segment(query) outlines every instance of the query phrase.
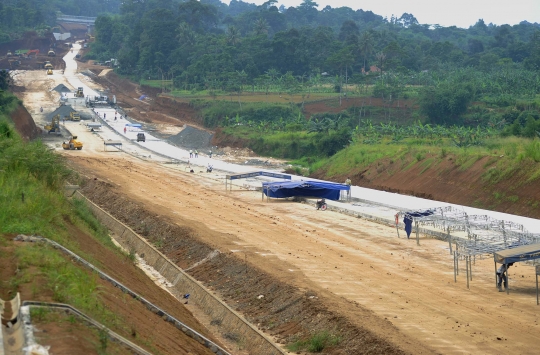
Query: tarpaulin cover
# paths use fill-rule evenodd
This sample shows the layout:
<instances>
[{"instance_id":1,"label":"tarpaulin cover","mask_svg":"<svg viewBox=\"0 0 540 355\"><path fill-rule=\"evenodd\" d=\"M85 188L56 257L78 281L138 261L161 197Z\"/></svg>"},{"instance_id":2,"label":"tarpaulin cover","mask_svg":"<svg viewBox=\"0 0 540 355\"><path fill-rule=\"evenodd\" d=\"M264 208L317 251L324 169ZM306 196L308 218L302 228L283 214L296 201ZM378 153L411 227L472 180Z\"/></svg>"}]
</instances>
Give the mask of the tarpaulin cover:
<instances>
[{"instance_id":1,"label":"tarpaulin cover","mask_svg":"<svg viewBox=\"0 0 540 355\"><path fill-rule=\"evenodd\" d=\"M427 210L411 211L405 212L405 216L416 217L422 217L432 215L435 213L435 210L429 209Z\"/></svg>"},{"instance_id":2,"label":"tarpaulin cover","mask_svg":"<svg viewBox=\"0 0 540 355\"><path fill-rule=\"evenodd\" d=\"M540 258L540 243L535 243L537 244L524 245L509 249L502 250L494 253L494 258L495 262L505 264L530 260L536 259Z\"/></svg>"},{"instance_id":3,"label":"tarpaulin cover","mask_svg":"<svg viewBox=\"0 0 540 355\"><path fill-rule=\"evenodd\" d=\"M404 228L408 238L409 238L412 231L412 226L413 218L416 217L423 217L431 215L433 215L435 211L430 209L426 210L414 211L405 212L403 221L405 226L405 228Z\"/></svg>"},{"instance_id":4,"label":"tarpaulin cover","mask_svg":"<svg viewBox=\"0 0 540 355\"><path fill-rule=\"evenodd\" d=\"M339 200L341 190L350 190L350 186L346 185L327 182L311 181L290 181L285 182L269 182L263 183L263 192L268 196L274 198L282 198L299 196L308 197L315 197L333 200Z\"/></svg>"},{"instance_id":5,"label":"tarpaulin cover","mask_svg":"<svg viewBox=\"0 0 540 355\"><path fill-rule=\"evenodd\" d=\"M130 127L134 127L141 128L142 126L141 124L137 124L129 123L130 124L125 124L125 126Z\"/></svg>"}]
</instances>

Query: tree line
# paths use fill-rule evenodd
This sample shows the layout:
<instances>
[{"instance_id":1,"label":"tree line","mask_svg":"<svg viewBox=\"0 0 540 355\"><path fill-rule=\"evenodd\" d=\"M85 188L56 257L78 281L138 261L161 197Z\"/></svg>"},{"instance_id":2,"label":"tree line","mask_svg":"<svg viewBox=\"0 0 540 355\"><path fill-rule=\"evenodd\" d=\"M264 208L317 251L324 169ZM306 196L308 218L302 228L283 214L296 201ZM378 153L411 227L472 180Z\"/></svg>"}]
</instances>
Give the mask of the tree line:
<instances>
[{"instance_id":1,"label":"tree line","mask_svg":"<svg viewBox=\"0 0 540 355\"><path fill-rule=\"evenodd\" d=\"M482 19L468 29L419 24L412 14L404 14L399 18L385 19L368 11L326 7L318 12L315 1L305 0L298 7L278 8L273 0L257 6L239 1L226 5L216 0L190 0L178 2L167 0L143 2L130 0L122 3L119 16L99 16L96 23L97 41L93 49L94 55L102 59L114 57L119 59L121 73L145 78L174 78L177 86L187 85L198 90L219 83L221 87L234 81L250 83L274 70L283 75L290 72L294 77L311 76L322 73L351 77L370 70L374 66L383 72L389 71L403 73L439 70L445 66L468 67L487 72L507 63L515 63L528 70L537 70L540 66L540 25L523 22L515 26L485 24ZM239 78L238 73L245 73L245 78Z\"/></svg>"}]
</instances>

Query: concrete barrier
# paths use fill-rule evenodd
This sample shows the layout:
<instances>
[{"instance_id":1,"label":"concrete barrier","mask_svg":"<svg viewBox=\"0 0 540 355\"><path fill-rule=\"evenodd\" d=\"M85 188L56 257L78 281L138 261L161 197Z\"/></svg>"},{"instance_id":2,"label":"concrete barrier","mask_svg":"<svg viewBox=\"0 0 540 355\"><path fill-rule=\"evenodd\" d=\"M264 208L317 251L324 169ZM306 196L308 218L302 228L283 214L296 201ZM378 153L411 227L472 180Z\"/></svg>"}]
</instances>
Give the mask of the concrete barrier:
<instances>
[{"instance_id":1,"label":"concrete barrier","mask_svg":"<svg viewBox=\"0 0 540 355\"><path fill-rule=\"evenodd\" d=\"M84 199L96 217L115 234L115 240L127 250L135 252L150 266L156 270L169 282L173 285L171 292L180 300L184 294L190 293L190 303L194 303L210 317L214 323L219 324L222 331L233 336L241 343L243 349L251 354L262 355L281 355L286 353L239 314L215 296L211 292L162 254L143 238L137 234L130 228L119 221L77 191L75 196Z\"/></svg>"}]
</instances>

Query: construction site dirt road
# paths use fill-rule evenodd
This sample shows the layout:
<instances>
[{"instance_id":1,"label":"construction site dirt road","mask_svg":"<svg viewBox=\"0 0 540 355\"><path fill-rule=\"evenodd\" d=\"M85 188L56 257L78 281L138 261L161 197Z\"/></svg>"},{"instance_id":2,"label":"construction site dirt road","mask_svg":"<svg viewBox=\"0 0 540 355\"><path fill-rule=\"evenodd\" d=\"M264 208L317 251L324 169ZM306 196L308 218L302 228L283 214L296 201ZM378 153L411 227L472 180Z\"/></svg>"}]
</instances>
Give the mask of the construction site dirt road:
<instances>
[{"instance_id":1,"label":"construction site dirt road","mask_svg":"<svg viewBox=\"0 0 540 355\"><path fill-rule=\"evenodd\" d=\"M532 268L520 265L513 270L510 295L496 292L492 259L476 260L473 270L474 275L470 291L466 288L464 275L454 284L452 261L445 242L423 238L419 247L411 240L397 238L395 229L330 211L316 211L313 206L289 201L261 202L260 192L241 190L225 193L223 180L218 180L214 174L200 173L191 174L164 164L146 161L121 153L103 153L102 142L85 142L85 150L65 152L73 168L89 178L83 190L86 196L159 246L161 251L208 287L257 326L282 344L322 331L340 335L343 342L324 351L333 354L387 353L436 353L451 354L474 353L496 354L511 351L522 354L534 354L539 332L538 323L539 310L534 299L535 287ZM218 249L219 256L194 267L196 263L206 258L209 252ZM30 112L37 112L36 104L25 98ZM44 93L36 91L35 96L44 98Z\"/></svg>"}]
</instances>

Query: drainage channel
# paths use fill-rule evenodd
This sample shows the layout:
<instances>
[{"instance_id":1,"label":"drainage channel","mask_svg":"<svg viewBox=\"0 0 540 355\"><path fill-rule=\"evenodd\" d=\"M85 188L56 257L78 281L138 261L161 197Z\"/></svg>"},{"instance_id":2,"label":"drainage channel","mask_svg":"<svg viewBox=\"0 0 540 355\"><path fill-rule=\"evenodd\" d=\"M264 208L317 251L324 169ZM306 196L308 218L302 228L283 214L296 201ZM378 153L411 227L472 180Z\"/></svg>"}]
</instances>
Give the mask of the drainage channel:
<instances>
[{"instance_id":1,"label":"drainage channel","mask_svg":"<svg viewBox=\"0 0 540 355\"><path fill-rule=\"evenodd\" d=\"M223 331L234 335L241 339L243 349L252 354L263 355L282 355L286 354L283 350L264 334L255 327L247 320L217 297L209 290L164 255L146 240L130 228L118 220L77 191L74 196L85 200L95 217L114 234L114 238L123 248L136 253L144 259L146 263L158 272L165 279L172 284L171 290L176 295L190 294L190 303L193 303L219 324Z\"/></svg>"},{"instance_id":2,"label":"drainage channel","mask_svg":"<svg viewBox=\"0 0 540 355\"><path fill-rule=\"evenodd\" d=\"M43 237L37 236L28 236L20 235L15 238L16 241L35 242L45 242L49 244L54 248L60 250L91 270L99 274L100 278L110 283L135 299L138 300L147 307L147 309L159 316L166 321L174 324L179 329L187 335L204 345L217 355L231 355L230 353L221 347L180 321L164 311L141 296L106 274L76 254L58 243Z\"/></svg>"}]
</instances>

